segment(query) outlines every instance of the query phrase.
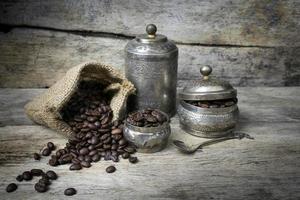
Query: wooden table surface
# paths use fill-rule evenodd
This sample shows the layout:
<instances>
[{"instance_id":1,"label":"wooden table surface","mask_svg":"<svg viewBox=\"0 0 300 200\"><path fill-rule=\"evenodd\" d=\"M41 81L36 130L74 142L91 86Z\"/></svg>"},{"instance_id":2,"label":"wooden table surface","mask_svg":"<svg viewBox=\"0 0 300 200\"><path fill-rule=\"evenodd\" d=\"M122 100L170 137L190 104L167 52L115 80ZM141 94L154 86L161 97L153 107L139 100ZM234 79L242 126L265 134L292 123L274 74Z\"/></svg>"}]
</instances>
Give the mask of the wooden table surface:
<instances>
[{"instance_id":1,"label":"wooden table surface","mask_svg":"<svg viewBox=\"0 0 300 200\"><path fill-rule=\"evenodd\" d=\"M38 94L42 93L46 89L0 89L0 199L69 199L62 194L66 187L76 187L78 194L71 199L232 199L300 199L300 87L279 87L275 88L257 87L255 88L238 88L240 115L240 122L237 130L250 134L255 140L244 139L227 141L207 147L202 152L198 152L193 155L184 155L178 152L171 143L172 139L181 139L192 144L205 140L196 138L185 133L179 128L177 116L172 119L172 133L169 144L163 151L153 154L137 154L140 162L134 165L125 160L115 163L117 170L114 174L107 174L104 169L112 163L108 161L101 161L95 164L91 168L78 171L69 171L67 165L53 168L48 165L45 157L38 161L33 160L32 154L39 151L49 140L61 147L65 144L66 138L49 129L35 124L26 117L23 111L24 104ZM33 186L36 180L18 183L19 189L12 193L6 193L5 189L8 183L16 182L15 177L24 171L32 168L53 169L58 173L59 177L50 187L48 192L41 194L34 191Z\"/></svg>"}]
</instances>

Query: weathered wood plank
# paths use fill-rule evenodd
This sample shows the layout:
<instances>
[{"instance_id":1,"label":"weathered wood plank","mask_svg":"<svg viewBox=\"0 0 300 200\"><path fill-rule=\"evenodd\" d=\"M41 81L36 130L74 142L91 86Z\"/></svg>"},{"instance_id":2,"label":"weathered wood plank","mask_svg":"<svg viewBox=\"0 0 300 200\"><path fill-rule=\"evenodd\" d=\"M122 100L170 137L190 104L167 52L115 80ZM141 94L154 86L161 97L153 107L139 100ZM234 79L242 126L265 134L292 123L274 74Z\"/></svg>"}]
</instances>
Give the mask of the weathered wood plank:
<instances>
[{"instance_id":1,"label":"weathered wood plank","mask_svg":"<svg viewBox=\"0 0 300 200\"><path fill-rule=\"evenodd\" d=\"M275 122L273 123L281 122L300 122L300 87L275 87L271 88L267 87L257 87L253 88L249 87L238 87L238 93L240 113L240 122ZM0 89L0 126L13 125L31 125L35 123L28 119L23 110L24 105L35 96L45 91L47 89Z\"/></svg>"},{"instance_id":2,"label":"weathered wood plank","mask_svg":"<svg viewBox=\"0 0 300 200\"><path fill-rule=\"evenodd\" d=\"M99 195L103 199L232 199L300 199L299 186L300 182L299 165L300 167L299 123L246 123L241 126L240 130L244 131L255 137L255 140L235 140L220 143L206 148L202 151L190 156L180 154L171 144L161 152L153 154L138 154L140 161L137 165L129 164L126 160L116 163L117 171L113 174L107 174L104 169L112 163L101 161L90 168L77 172L68 171L68 166L61 166L54 169L61 177L50 186L50 191L43 194L33 193L33 184L36 180L29 182L23 182L19 184L19 189L13 193L7 193L3 191L7 184L15 181L15 176L25 170L33 168L51 169L46 163L47 159L45 158L38 162L31 158L32 153L39 151L47 141L52 141L61 147L66 141L63 137L48 129L38 126L9 126L0 128L0 194L3 199L64 199L63 190L67 187L75 187L79 193L71 199L99 199ZM203 140L185 134L178 128L178 123L173 121L171 139L182 139L187 142L195 143Z\"/></svg>"},{"instance_id":3,"label":"weathered wood plank","mask_svg":"<svg viewBox=\"0 0 300 200\"><path fill-rule=\"evenodd\" d=\"M62 77L67 70L73 66L85 61L92 60L101 61L105 63L110 64L121 70L124 70L124 48L128 40L97 37L85 37L73 34L51 31L28 29L20 28L8 33L0 33L0 87L9 87L13 88L18 87L24 88L33 87L42 87L49 86ZM193 45L178 45L180 54L179 57L179 68L178 75L180 87L192 79L199 79L200 75L199 70L200 65L208 64L214 67L213 75L224 78L229 81L234 85L245 86L271 86L300 85L300 68L298 67L300 62L300 48L242 48L208 47Z\"/></svg>"},{"instance_id":4,"label":"weathered wood plank","mask_svg":"<svg viewBox=\"0 0 300 200\"><path fill-rule=\"evenodd\" d=\"M0 1L0 23L48 27L67 30L82 30L115 33L131 36L138 34L144 33L146 23L154 23L158 25L159 31L177 42L189 43L245 45L276 46L300 46L300 40L299 34L300 26L300 2L296 0L278 0L274 1L266 0L241 0L237 1L225 0L219 0L215 1L209 0L196 1L180 0L164 1L156 0L150 2L146 0L119 0L109 1L105 0L99 1L76 1L68 0L64 1L58 0L47 1L37 0L26 1L20 0L15 1Z\"/></svg>"}]
</instances>

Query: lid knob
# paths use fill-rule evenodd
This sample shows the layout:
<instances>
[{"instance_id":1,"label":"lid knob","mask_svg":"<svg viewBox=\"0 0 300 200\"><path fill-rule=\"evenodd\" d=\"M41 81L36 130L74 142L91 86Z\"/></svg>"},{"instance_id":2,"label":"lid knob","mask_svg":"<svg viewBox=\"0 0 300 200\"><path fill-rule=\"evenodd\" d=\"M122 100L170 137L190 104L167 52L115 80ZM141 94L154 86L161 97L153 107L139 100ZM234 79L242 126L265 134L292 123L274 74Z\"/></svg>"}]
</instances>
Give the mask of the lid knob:
<instances>
[{"instance_id":1,"label":"lid knob","mask_svg":"<svg viewBox=\"0 0 300 200\"><path fill-rule=\"evenodd\" d=\"M155 36L157 29L157 27L153 24L148 24L146 27L146 31L148 35L149 38L155 38L156 34Z\"/></svg>"},{"instance_id":2,"label":"lid knob","mask_svg":"<svg viewBox=\"0 0 300 200\"><path fill-rule=\"evenodd\" d=\"M206 80L207 80L209 75L211 74L212 70L212 68L211 67L207 65L208 66L203 66L200 68L200 72L203 76L203 79Z\"/></svg>"}]
</instances>

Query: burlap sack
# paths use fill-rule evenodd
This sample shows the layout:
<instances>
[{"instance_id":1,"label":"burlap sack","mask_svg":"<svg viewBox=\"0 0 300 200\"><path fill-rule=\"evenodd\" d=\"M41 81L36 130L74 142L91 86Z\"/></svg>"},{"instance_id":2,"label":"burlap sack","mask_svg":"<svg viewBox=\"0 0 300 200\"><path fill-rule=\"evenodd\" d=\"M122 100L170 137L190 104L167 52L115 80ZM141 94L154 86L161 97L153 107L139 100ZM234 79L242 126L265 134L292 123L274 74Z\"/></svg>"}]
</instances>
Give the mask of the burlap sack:
<instances>
[{"instance_id":1,"label":"burlap sack","mask_svg":"<svg viewBox=\"0 0 300 200\"><path fill-rule=\"evenodd\" d=\"M25 111L29 118L39 124L44 125L61 133L68 137L70 137L72 133L71 129L62 119L60 113L61 109L65 106L77 88L78 83L82 80L96 80L105 86L104 92L113 92L113 96L110 105L113 111L113 120L123 116L125 109L127 97L135 91L133 84L126 79L120 72L111 67L100 63L91 62L87 63L81 64L68 70L64 77L49 88L46 92L41 95L36 97L32 101L25 105Z\"/></svg>"}]
</instances>

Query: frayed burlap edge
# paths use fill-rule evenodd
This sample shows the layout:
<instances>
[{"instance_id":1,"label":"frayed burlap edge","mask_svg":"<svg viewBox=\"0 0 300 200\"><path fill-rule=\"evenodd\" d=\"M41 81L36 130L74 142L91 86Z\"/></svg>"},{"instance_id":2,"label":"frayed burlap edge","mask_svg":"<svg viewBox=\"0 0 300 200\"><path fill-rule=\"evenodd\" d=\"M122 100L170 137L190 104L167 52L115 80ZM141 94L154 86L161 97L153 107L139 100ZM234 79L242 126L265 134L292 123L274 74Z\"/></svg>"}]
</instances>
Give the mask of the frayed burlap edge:
<instances>
[{"instance_id":1,"label":"frayed burlap edge","mask_svg":"<svg viewBox=\"0 0 300 200\"><path fill-rule=\"evenodd\" d=\"M113 120L123 117L125 112L127 97L136 91L132 83L127 80L119 71L108 65L95 62L87 62L72 68L66 72L65 76L48 89L45 93L33 99L32 101L25 105L25 112L31 120L39 124L44 125L59 132L68 137L70 137L73 133L71 129L61 118L60 111L66 104L76 90L80 80L96 80L107 86L104 92L113 91L114 94L111 100L110 105L113 111Z\"/></svg>"}]
</instances>

